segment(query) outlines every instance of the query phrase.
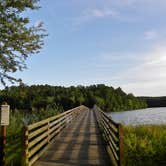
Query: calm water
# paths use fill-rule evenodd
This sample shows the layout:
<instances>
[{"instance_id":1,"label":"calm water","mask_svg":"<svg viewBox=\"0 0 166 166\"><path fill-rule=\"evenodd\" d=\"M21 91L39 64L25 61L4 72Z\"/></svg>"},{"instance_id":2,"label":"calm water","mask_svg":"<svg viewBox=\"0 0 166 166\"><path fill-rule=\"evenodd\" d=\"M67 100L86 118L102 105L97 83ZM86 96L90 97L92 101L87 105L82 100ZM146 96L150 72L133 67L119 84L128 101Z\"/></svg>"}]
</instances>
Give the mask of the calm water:
<instances>
[{"instance_id":1,"label":"calm water","mask_svg":"<svg viewBox=\"0 0 166 166\"><path fill-rule=\"evenodd\" d=\"M136 125L145 124L166 124L166 107L162 107L164 108L150 108L139 110L128 111L122 112L113 112L107 114L111 116L114 121L126 124Z\"/></svg>"}]
</instances>

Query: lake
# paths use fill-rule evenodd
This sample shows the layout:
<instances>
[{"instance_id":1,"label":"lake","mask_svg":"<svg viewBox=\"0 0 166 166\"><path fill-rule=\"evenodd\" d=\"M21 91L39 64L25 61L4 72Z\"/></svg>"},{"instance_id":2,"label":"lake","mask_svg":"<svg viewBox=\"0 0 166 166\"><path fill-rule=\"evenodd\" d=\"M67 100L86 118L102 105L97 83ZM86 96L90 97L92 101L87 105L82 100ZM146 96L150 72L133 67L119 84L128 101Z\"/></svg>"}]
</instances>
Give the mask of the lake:
<instances>
[{"instance_id":1,"label":"lake","mask_svg":"<svg viewBox=\"0 0 166 166\"><path fill-rule=\"evenodd\" d=\"M111 116L114 121L117 122L125 124L135 125L148 124L166 124L166 107L161 107L163 108L150 108L138 110L127 111L121 112L114 112L106 113L110 116Z\"/></svg>"}]
</instances>

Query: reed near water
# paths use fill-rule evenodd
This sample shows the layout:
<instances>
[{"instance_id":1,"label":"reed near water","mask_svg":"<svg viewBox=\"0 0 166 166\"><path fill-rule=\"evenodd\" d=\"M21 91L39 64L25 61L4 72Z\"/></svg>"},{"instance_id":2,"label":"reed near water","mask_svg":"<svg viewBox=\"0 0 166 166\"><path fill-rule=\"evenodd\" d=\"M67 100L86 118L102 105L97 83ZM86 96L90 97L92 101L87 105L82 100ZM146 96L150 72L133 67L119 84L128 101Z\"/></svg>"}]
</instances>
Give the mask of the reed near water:
<instances>
[{"instance_id":1,"label":"reed near water","mask_svg":"<svg viewBox=\"0 0 166 166\"><path fill-rule=\"evenodd\" d=\"M124 149L125 161L125 165L130 166L144 166L142 165L151 166L162 166L166 165L166 125L143 125L139 126L125 126L123 127L124 131Z\"/></svg>"}]
</instances>

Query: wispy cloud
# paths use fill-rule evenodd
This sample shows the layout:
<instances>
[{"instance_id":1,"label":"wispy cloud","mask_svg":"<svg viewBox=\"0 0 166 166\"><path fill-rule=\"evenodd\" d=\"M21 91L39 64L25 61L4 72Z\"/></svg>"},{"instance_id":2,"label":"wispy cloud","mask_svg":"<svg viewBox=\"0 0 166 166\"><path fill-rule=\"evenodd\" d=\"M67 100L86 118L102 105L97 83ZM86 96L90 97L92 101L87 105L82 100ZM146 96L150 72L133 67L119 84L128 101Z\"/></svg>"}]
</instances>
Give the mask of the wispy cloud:
<instances>
[{"instance_id":1,"label":"wispy cloud","mask_svg":"<svg viewBox=\"0 0 166 166\"><path fill-rule=\"evenodd\" d=\"M115 3L119 5L125 5L133 7L139 7L141 6L145 8L148 6L143 6L145 5L149 5L148 7L153 7L151 8L158 7L162 7L162 8L164 7L165 9L166 5L165 7L166 3L166 1L164 0L156 0L158 1L154 0L138 0L140 1L136 0L122 0L124 1L120 0L117 0ZM109 3L109 0L108 1Z\"/></svg>"},{"instance_id":2,"label":"wispy cloud","mask_svg":"<svg viewBox=\"0 0 166 166\"><path fill-rule=\"evenodd\" d=\"M87 9L89 10L85 10L83 13L83 17L90 18L90 19L93 18L97 18L112 17L118 17L119 15L119 13L110 9Z\"/></svg>"},{"instance_id":3,"label":"wispy cloud","mask_svg":"<svg viewBox=\"0 0 166 166\"><path fill-rule=\"evenodd\" d=\"M134 53L128 52L112 52L108 53L103 53L99 55L99 57L102 61L113 62L118 62L126 60L131 60L129 61L134 60L140 60L141 58L140 54L138 53L132 54Z\"/></svg>"},{"instance_id":4,"label":"wispy cloud","mask_svg":"<svg viewBox=\"0 0 166 166\"><path fill-rule=\"evenodd\" d=\"M146 55L143 60L143 63L140 64L133 68L131 68L124 72L120 73L121 74L113 79L116 79L118 81L123 82L122 85L123 88L129 92L135 92L136 95L152 95L156 94L154 92L155 90L157 95L164 95L166 90L166 86L162 86L165 85L166 85L166 49L162 47L158 46L151 52L146 54Z\"/></svg>"},{"instance_id":5,"label":"wispy cloud","mask_svg":"<svg viewBox=\"0 0 166 166\"><path fill-rule=\"evenodd\" d=\"M166 48L160 45L157 45L148 52L138 53L134 52L128 53L124 53L122 52L102 54L99 56L99 60L97 64L92 67L95 67L97 71L98 69L98 76L95 77L97 83L101 83L101 82L106 84L115 86L116 87L121 86L125 91L129 93L133 93L138 96L143 95L149 96L161 95L165 95L166 89ZM128 66L124 66L124 62L126 62L125 65L129 64Z\"/></svg>"},{"instance_id":6,"label":"wispy cloud","mask_svg":"<svg viewBox=\"0 0 166 166\"><path fill-rule=\"evenodd\" d=\"M141 22L145 20L147 18L152 19L152 15L153 17L157 17L161 12L165 11L166 7L166 1L164 0L113 0L101 0L103 1L93 0L94 1L85 0L82 2L78 2L74 0L73 0L73 4L77 4L79 7L81 3L83 7L84 5L84 8L80 8L81 13L80 14L80 15L75 17L74 20L74 25L78 25L96 20L100 20L106 18L110 18L118 20L122 22ZM147 32L147 34L145 34L147 39L151 39L155 35L154 32Z\"/></svg>"},{"instance_id":7,"label":"wispy cloud","mask_svg":"<svg viewBox=\"0 0 166 166\"><path fill-rule=\"evenodd\" d=\"M157 38L158 36L158 32L154 30L148 30L150 31L146 31L144 34L145 39L149 39L148 40Z\"/></svg>"},{"instance_id":8,"label":"wispy cloud","mask_svg":"<svg viewBox=\"0 0 166 166\"><path fill-rule=\"evenodd\" d=\"M92 21L99 19L110 18L114 18L112 19L118 18L120 17L120 13L112 9L104 8L93 8L91 9L87 9L83 10L80 16L75 19L76 24L80 24Z\"/></svg>"}]
</instances>

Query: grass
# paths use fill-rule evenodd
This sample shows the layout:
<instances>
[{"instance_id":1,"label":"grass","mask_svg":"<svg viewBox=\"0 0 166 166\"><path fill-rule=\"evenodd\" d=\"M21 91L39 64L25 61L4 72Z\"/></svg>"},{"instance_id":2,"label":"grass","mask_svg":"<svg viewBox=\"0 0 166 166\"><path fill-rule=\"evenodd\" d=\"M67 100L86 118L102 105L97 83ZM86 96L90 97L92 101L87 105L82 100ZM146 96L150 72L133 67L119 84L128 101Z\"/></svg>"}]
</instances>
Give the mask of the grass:
<instances>
[{"instance_id":1,"label":"grass","mask_svg":"<svg viewBox=\"0 0 166 166\"><path fill-rule=\"evenodd\" d=\"M160 126L154 125L143 125L141 126L124 126L124 145L125 165L128 166L162 166L166 165L166 125L158 125Z\"/></svg>"}]
</instances>

